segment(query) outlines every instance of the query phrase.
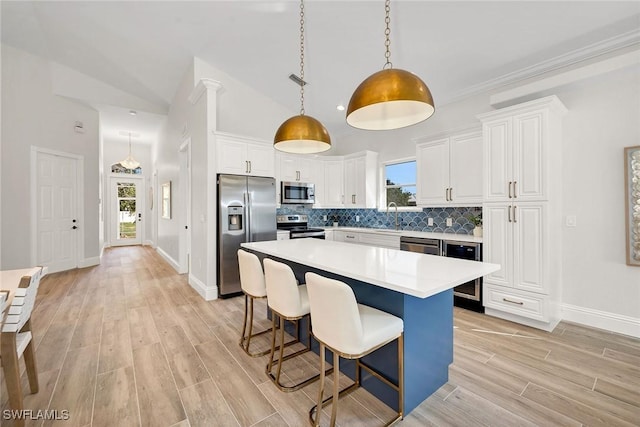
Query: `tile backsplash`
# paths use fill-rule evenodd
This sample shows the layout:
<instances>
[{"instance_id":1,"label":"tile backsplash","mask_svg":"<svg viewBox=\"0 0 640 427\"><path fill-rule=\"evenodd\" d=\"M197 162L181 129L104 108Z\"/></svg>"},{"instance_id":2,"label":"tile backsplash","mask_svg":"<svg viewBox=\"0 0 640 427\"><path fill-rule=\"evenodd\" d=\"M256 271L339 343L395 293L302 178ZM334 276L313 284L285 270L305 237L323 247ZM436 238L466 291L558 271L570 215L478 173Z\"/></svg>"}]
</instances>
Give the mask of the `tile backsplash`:
<instances>
[{"instance_id":1,"label":"tile backsplash","mask_svg":"<svg viewBox=\"0 0 640 427\"><path fill-rule=\"evenodd\" d=\"M474 225L468 217L480 215L482 211L482 207L448 207L446 208L425 208L418 212L398 212L399 228L403 230L460 234L472 234ZM311 209L304 206L293 205L277 209L277 214L306 214L309 218L308 225L312 227L330 226L337 220L339 226L371 228L378 228L395 229L395 214L394 209L390 209L388 214L384 211L379 211L375 209ZM452 219L452 226L447 228L446 221L447 217ZM428 226L428 218L433 218L433 226ZM323 220L326 214L327 220ZM355 221L358 216L359 221Z\"/></svg>"}]
</instances>

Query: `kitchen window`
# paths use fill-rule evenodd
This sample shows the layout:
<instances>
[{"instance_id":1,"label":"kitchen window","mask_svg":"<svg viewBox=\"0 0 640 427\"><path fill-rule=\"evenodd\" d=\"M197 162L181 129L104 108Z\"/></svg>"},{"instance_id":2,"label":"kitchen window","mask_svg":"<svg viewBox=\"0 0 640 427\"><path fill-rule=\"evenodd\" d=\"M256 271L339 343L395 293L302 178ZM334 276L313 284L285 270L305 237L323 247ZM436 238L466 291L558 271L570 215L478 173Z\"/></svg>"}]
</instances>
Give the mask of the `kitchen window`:
<instances>
[{"instance_id":1,"label":"kitchen window","mask_svg":"<svg viewBox=\"0 0 640 427\"><path fill-rule=\"evenodd\" d=\"M400 208L406 208L403 210L415 210L416 206L416 159L404 159L382 163L382 170L384 186L382 186L383 194L381 194L381 209L386 209L389 203L393 202Z\"/></svg>"}]
</instances>

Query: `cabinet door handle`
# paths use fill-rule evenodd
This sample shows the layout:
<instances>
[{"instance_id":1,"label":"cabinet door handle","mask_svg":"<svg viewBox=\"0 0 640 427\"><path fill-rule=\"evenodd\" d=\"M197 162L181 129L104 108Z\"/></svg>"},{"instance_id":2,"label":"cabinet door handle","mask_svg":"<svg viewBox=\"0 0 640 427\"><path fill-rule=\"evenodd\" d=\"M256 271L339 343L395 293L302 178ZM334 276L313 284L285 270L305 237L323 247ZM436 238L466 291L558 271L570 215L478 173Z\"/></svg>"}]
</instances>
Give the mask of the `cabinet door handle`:
<instances>
[{"instance_id":1,"label":"cabinet door handle","mask_svg":"<svg viewBox=\"0 0 640 427\"><path fill-rule=\"evenodd\" d=\"M251 173L252 169L252 166L251 161L248 161L248 173Z\"/></svg>"},{"instance_id":2,"label":"cabinet door handle","mask_svg":"<svg viewBox=\"0 0 640 427\"><path fill-rule=\"evenodd\" d=\"M449 201L453 201L453 196L452 191L453 193L453 188L451 188L453 187L449 188Z\"/></svg>"},{"instance_id":3,"label":"cabinet door handle","mask_svg":"<svg viewBox=\"0 0 640 427\"><path fill-rule=\"evenodd\" d=\"M513 184L514 192L514 196L512 197L517 198L517 181L514 181Z\"/></svg>"},{"instance_id":4,"label":"cabinet door handle","mask_svg":"<svg viewBox=\"0 0 640 427\"><path fill-rule=\"evenodd\" d=\"M513 222L515 223L517 222L516 211L517 206L513 206Z\"/></svg>"},{"instance_id":5,"label":"cabinet door handle","mask_svg":"<svg viewBox=\"0 0 640 427\"><path fill-rule=\"evenodd\" d=\"M508 188L508 197L511 198L512 198L512 181L509 181Z\"/></svg>"},{"instance_id":6,"label":"cabinet door handle","mask_svg":"<svg viewBox=\"0 0 640 427\"><path fill-rule=\"evenodd\" d=\"M296 181L299 181L300 179L300 171L296 171Z\"/></svg>"},{"instance_id":7,"label":"cabinet door handle","mask_svg":"<svg viewBox=\"0 0 640 427\"><path fill-rule=\"evenodd\" d=\"M352 204L356 204L356 196L354 193L352 196Z\"/></svg>"},{"instance_id":8,"label":"cabinet door handle","mask_svg":"<svg viewBox=\"0 0 640 427\"><path fill-rule=\"evenodd\" d=\"M248 173L249 171L248 161L246 159L245 161L245 173Z\"/></svg>"},{"instance_id":9,"label":"cabinet door handle","mask_svg":"<svg viewBox=\"0 0 640 427\"><path fill-rule=\"evenodd\" d=\"M448 201L449 201L449 194L448 196L449 189L447 188L445 188L445 200Z\"/></svg>"},{"instance_id":10,"label":"cabinet door handle","mask_svg":"<svg viewBox=\"0 0 640 427\"><path fill-rule=\"evenodd\" d=\"M511 206L509 206L508 209L508 222L512 222L511 210Z\"/></svg>"},{"instance_id":11,"label":"cabinet door handle","mask_svg":"<svg viewBox=\"0 0 640 427\"><path fill-rule=\"evenodd\" d=\"M503 298L504 303L505 302L519 305L523 305L525 303L521 302L515 301L507 299L508 298Z\"/></svg>"},{"instance_id":12,"label":"cabinet door handle","mask_svg":"<svg viewBox=\"0 0 640 427\"><path fill-rule=\"evenodd\" d=\"M354 236L346 235L345 238L349 239L353 239L356 237Z\"/></svg>"}]
</instances>

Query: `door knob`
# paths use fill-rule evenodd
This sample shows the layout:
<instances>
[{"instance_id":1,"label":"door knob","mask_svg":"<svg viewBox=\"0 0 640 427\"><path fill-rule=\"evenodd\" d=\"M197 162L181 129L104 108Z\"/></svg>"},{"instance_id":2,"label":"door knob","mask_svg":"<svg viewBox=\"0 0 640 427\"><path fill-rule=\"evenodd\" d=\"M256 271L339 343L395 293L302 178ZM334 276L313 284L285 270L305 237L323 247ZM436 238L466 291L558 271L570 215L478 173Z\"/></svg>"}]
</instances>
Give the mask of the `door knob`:
<instances>
[{"instance_id":1,"label":"door knob","mask_svg":"<svg viewBox=\"0 0 640 427\"><path fill-rule=\"evenodd\" d=\"M78 228L78 227L74 225L73 227L72 225L72 229L74 229L74 230Z\"/></svg>"}]
</instances>

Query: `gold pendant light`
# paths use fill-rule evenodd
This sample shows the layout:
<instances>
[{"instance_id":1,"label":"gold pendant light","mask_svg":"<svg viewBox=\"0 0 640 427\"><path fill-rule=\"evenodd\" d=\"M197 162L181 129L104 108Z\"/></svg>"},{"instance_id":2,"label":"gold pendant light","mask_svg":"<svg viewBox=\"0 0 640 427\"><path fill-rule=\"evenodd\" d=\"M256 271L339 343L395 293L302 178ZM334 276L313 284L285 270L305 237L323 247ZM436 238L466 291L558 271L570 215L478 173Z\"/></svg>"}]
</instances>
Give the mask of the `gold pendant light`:
<instances>
[{"instance_id":1,"label":"gold pendant light","mask_svg":"<svg viewBox=\"0 0 640 427\"><path fill-rule=\"evenodd\" d=\"M305 114L304 105L304 61L304 1L301 0L300 5L300 78L301 102L300 115L294 116L283 122L276 132L274 139L274 147L281 151L290 153L307 154L322 152L331 149L331 140L328 132L324 126L316 119Z\"/></svg>"},{"instance_id":2,"label":"gold pendant light","mask_svg":"<svg viewBox=\"0 0 640 427\"><path fill-rule=\"evenodd\" d=\"M386 0L385 4L386 18L385 40L386 52L386 62L382 70L373 74L363 81L353 93L347 109L346 120L349 125L357 128L369 130L385 130L396 129L416 124L429 118L435 111L433 99L428 87L419 77L412 73L401 69L393 69L390 60L390 0Z\"/></svg>"}]
</instances>

